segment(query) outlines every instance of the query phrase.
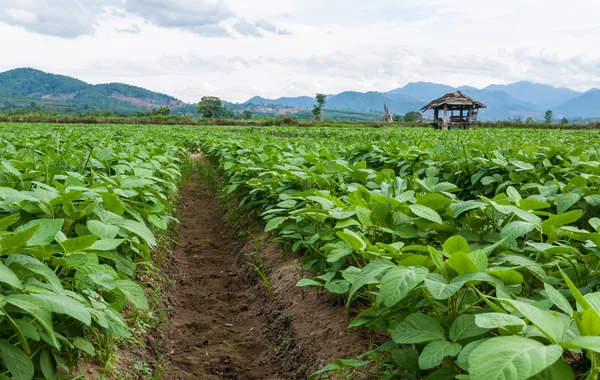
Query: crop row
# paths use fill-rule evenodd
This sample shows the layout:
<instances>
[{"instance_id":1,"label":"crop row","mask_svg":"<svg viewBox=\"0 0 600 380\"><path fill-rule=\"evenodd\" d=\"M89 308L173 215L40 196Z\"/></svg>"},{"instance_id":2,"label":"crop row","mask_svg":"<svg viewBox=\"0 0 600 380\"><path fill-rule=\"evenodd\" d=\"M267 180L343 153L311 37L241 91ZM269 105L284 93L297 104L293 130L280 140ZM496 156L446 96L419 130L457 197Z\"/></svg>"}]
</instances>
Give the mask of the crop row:
<instances>
[{"instance_id":1,"label":"crop row","mask_svg":"<svg viewBox=\"0 0 600 380\"><path fill-rule=\"evenodd\" d=\"M226 191L237 195L244 206L266 219L266 231L276 231L279 240L301 255L301 260L315 276L301 280L298 285L337 294L348 306L357 305L361 311L348 325L383 332L391 339L358 360L339 360L326 367L322 371L339 371L351 368L384 378L487 379L569 379L578 374L594 380L600 372L600 302L598 269L600 254L600 176L599 147L592 132L518 131L472 131L433 135L427 131L373 132L340 130L338 138L321 138L318 132L301 140L249 133L207 134L199 139L200 148L222 168L228 183Z\"/></svg>"},{"instance_id":2,"label":"crop row","mask_svg":"<svg viewBox=\"0 0 600 380\"><path fill-rule=\"evenodd\" d=\"M131 331L123 315L149 308L145 293L136 280L136 274L142 269L152 265L151 249L158 244L154 231L166 231L173 218L171 204L181 178L180 165L183 150L165 141L159 144L144 139L144 135L104 131L100 128L87 131L81 128L29 127L25 125L0 129L0 379L28 380L33 378L58 379L57 367L69 372L78 358L88 354L94 356L97 349L104 349L112 337L128 338Z\"/></svg>"}]
</instances>

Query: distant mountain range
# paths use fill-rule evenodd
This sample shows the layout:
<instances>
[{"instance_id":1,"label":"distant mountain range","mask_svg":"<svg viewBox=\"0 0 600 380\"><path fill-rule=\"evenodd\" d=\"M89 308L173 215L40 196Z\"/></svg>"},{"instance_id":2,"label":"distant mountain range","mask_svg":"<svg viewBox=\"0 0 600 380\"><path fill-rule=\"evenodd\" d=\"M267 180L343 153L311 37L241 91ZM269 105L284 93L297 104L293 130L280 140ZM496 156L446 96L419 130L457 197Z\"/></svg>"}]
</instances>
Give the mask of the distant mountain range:
<instances>
[{"instance_id":1,"label":"distant mountain range","mask_svg":"<svg viewBox=\"0 0 600 380\"><path fill-rule=\"evenodd\" d=\"M171 96L147 90L143 88L124 84L116 83L93 85L71 77L46 73L41 71L29 68L20 68L0 73L0 111L12 108L29 108L36 105L48 110L55 110L65 113L76 113L83 112L89 109L96 110L110 110L116 113L131 114L140 111L146 111L156 108L166 106L179 113L193 112L196 107L183 102Z\"/></svg>"},{"instance_id":2,"label":"distant mountain range","mask_svg":"<svg viewBox=\"0 0 600 380\"><path fill-rule=\"evenodd\" d=\"M511 117L542 119L545 113L549 109L553 110L555 118L566 116L570 118L600 118L600 89L593 89L583 93L567 88L559 88L547 85L524 81L506 85L491 85L481 89L467 86L455 87L427 82L414 82L387 92L356 92L348 91L337 94L329 95L325 108L330 109L365 112L382 112L384 103L388 105L393 114L402 114L418 110L430 101L440 97L446 93L458 90L486 105L487 109L480 111L480 120L505 120ZM312 109L314 102L314 98L304 96L295 98L289 98L267 99L259 97L253 97L243 104L268 105L280 105L293 108Z\"/></svg>"},{"instance_id":3,"label":"distant mountain range","mask_svg":"<svg viewBox=\"0 0 600 380\"><path fill-rule=\"evenodd\" d=\"M404 114L411 111L418 111L422 106L446 93L458 90L488 106L479 113L480 120L505 120L511 117L542 119L547 109L553 110L555 118L583 119L600 118L600 88L584 92L524 81L506 85L491 85L482 89L466 86L456 87L426 82L414 82L387 92L361 92L349 91L328 95L325 108L335 117L366 118L376 118L383 113L383 107L386 103L393 114ZM195 114L195 104L186 103L168 95L155 92L139 87L117 83L93 85L71 77L52 74L29 68L20 68L0 73L0 112L12 108L30 108L36 105L48 110L56 110L63 113L79 113L88 110L110 110L118 114L130 114L165 106L171 108L173 114ZM307 110L311 110L316 100L311 96L287 97L268 99L256 96L241 104L225 103L229 107L239 111L249 109L258 114L278 116L286 114L310 116Z\"/></svg>"}]
</instances>

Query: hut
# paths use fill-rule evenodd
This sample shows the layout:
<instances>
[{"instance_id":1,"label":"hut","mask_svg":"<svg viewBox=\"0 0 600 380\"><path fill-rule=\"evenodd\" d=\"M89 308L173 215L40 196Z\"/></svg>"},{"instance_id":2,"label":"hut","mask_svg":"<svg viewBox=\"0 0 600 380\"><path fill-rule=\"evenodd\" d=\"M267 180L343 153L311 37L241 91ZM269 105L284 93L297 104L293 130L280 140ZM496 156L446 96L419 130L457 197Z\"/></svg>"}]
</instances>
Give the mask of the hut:
<instances>
[{"instance_id":1,"label":"hut","mask_svg":"<svg viewBox=\"0 0 600 380\"><path fill-rule=\"evenodd\" d=\"M487 107L483 103L476 101L458 91L449 93L431 102L422 108L421 111L424 112L430 109L434 110L434 117L433 121L434 127L446 130L451 126L457 126L465 128L472 126L477 119L479 109ZM440 111L443 111L443 117L440 117Z\"/></svg>"}]
</instances>

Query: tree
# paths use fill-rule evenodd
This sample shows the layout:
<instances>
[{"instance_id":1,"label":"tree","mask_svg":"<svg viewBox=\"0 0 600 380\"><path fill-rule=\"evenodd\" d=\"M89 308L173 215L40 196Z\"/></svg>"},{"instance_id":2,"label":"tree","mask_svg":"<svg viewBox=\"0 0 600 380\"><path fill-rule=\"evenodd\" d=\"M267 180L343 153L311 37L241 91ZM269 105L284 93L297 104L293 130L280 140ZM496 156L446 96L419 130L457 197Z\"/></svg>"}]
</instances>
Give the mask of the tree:
<instances>
[{"instance_id":1,"label":"tree","mask_svg":"<svg viewBox=\"0 0 600 380\"><path fill-rule=\"evenodd\" d=\"M553 111L551 110L547 110L544 117L545 123L550 124L553 122Z\"/></svg>"},{"instance_id":2,"label":"tree","mask_svg":"<svg viewBox=\"0 0 600 380\"><path fill-rule=\"evenodd\" d=\"M198 113L202 115L203 118L218 118L223 116L224 110L222 102L218 97L210 96L204 96L201 100L197 108Z\"/></svg>"},{"instance_id":3,"label":"tree","mask_svg":"<svg viewBox=\"0 0 600 380\"><path fill-rule=\"evenodd\" d=\"M315 119L321 120L322 122L323 118L322 113L324 106L326 102L326 95L324 94L317 93L316 96L316 100L317 104L315 105L314 106L313 110L311 111L315 117Z\"/></svg>"},{"instance_id":4,"label":"tree","mask_svg":"<svg viewBox=\"0 0 600 380\"><path fill-rule=\"evenodd\" d=\"M249 110L244 110L242 114L243 119L248 120L252 118L253 116L252 112Z\"/></svg>"},{"instance_id":5,"label":"tree","mask_svg":"<svg viewBox=\"0 0 600 380\"><path fill-rule=\"evenodd\" d=\"M564 116L561 120L561 124L568 124L569 122L567 118L565 117Z\"/></svg>"},{"instance_id":6,"label":"tree","mask_svg":"<svg viewBox=\"0 0 600 380\"><path fill-rule=\"evenodd\" d=\"M405 114L404 119L404 121L409 122L414 122L421 121L423 118L421 113L416 111L412 111Z\"/></svg>"},{"instance_id":7,"label":"tree","mask_svg":"<svg viewBox=\"0 0 600 380\"><path fill-rule=\"evenodd\" d=\"M152 116L170 116L171 112L170 108L165 106L166 107L160 107L156 109L153 109L151 113Z\"/></svg>"}]
</instances>

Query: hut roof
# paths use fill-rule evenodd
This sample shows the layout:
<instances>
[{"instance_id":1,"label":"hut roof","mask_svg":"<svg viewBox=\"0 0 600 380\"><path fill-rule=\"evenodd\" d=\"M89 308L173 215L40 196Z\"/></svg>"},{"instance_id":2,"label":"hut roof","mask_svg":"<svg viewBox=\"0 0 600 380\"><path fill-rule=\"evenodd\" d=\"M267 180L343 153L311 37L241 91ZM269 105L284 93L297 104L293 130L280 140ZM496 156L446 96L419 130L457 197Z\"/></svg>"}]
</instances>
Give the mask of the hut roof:
<instances>
[{"instance_id":1,"label":"hut roof","mask_svg":"<svg viewBox=\"0 0 600 380\"><path fill-rule=\"evenodd\" d=\"M487 108L483 103L476 101L457 90L456 92L448 93L424 106L421 110L424 111L428 109L434 109L443 106L444 104L453 105L473 105L474 108Z\"/></svg>"}]
</instances>

